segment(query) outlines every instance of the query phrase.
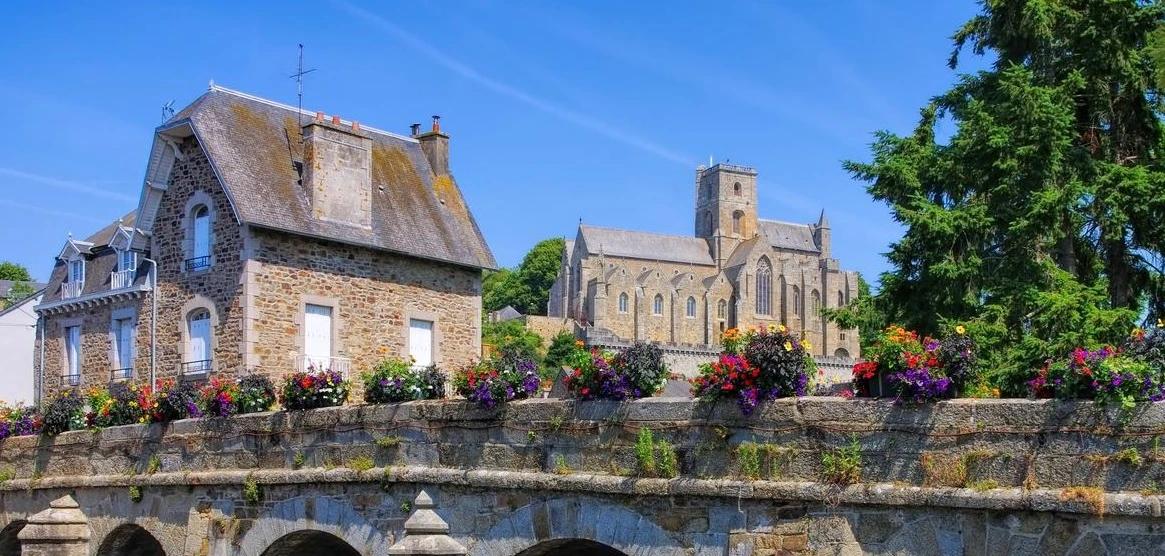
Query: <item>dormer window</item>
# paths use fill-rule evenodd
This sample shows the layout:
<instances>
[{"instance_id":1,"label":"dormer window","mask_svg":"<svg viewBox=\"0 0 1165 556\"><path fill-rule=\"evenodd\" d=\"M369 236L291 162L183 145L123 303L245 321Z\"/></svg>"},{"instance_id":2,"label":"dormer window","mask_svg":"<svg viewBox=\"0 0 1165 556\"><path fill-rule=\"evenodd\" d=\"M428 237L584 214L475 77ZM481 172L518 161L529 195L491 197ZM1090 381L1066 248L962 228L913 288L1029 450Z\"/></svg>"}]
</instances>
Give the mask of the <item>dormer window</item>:
<instances>
[{"instance_id":1,"label":"dormer window","mask_svg":"<svg viewBox=\"0 0 1165 556\"><path fill-rule=\"evenodd\" d=\"M85 260L81 255L77 254L71 259L67 263L68 268L65 283L62 284L61 294L63 299L68 299L80 296L84 287L85 273Z\"/></svg>"},{"instance_id":2,"label":"dormer window","mask_svg":"<svg viewBox=\"0 0 1165 556\"><path fill-rule=\"evenodd\" d=\"M118 271L130 271L128 272L136 271L137 253L129 249L118 251L118 265L117 267Z\"/></svg>"}]
</instances>

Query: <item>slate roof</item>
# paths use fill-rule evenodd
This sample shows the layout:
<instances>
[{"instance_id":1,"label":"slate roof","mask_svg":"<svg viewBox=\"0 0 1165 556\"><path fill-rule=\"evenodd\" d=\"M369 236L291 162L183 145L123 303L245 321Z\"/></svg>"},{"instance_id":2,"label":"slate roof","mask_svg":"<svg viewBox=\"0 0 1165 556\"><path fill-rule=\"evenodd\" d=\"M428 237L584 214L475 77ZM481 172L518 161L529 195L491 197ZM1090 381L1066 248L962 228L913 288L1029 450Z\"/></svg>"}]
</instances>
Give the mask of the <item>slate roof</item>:
<instances>
[{"instance_id":1,"label":"slate roof","mask_svg":"<svg viewBox=\"0 0 1165 556\"><path fill-rule=\"evenodd\" d=\"M521 318L523 315L511 305L508 305L502 309L495 312L496 318L499 321L506 321Z\"/></svg>"},{"instance_id":2,"label":"slate roof","mask_svg":"<svg viewBox=\"0 0 1165 556\"><path fill-rule=\"evenodd\" d=\"M18 283L18 281L6 280L0 280L0 298L6 298L9 294L13 286ZM48 284L35 282L23 282L30 286L35 293L43 289Z\"/></svg>"},{"instance_id":3,"label":"slate roof","mask_svg":"<svg viewBox=\"0 0 1165 556\"><path fill-rule=\"evenodd\" d=\"M648 260L715 266L706 241L701 238L659 234L580 225L579 229L589 254L598 254L600 250L607 255Z\"/></svg>"},{"instance_id":4,"label":"slate roof","mask_svg":"<svg viewBox=\"0 0 1165 556\"><path fill-rule=\"evenodd\" d=\"M813 235L813 225L792 223L773 220L757 219L758 223L774 248L794 250L815 253L819 253L821 249L816 245Z\"/></svg>"},{"instance_id":5,"label":"slate roof","mask_svg":"<svg viewBox=\"0 0 1165 556\"><path fill-rule=\"evenodd\" d=\"M369 229L314 218L304 186L300 185L295 163L302 162L302 145L297 109L213 85L211 89L159 128L159 133L189 123L207 153L242 223L478 268L496 268L496 263L454 179L450 175L435 176L417 140L362 126L362 130L371 137L372 218ZM303 115L304 124L314 116Z\"/></svg>"}]
</instances>

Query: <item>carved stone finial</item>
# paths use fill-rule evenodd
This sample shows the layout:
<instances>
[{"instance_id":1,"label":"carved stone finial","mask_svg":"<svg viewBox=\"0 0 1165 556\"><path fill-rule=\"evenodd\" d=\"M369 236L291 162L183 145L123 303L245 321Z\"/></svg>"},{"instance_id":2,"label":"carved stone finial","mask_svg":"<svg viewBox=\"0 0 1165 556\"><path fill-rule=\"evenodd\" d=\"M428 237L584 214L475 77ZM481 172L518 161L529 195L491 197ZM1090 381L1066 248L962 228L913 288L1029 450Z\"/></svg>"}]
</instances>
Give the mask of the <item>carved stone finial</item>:
<instances>
[{"instance_id":1,"label":"carved stone finial","mask_svg":"<svg viewBox=\"0 0 1165 556\"><path fill-rule=\"evenodd\" d=\"M444 556L461 556L467 554L467 549L448 535L449 525L436 513L434 499L423 489L415 499L413 513L404 524L405 536L388 550L388 554L400 556L411 555Z\"/></svg>"},{"instance_id":2,"label":"carved stone finial","mask_svg":"<svg viewBox=\"0 0 1165 556\"><path fill-rule=\"evenodd\" d=\"M76 501L70 496L64 496L51 502L48 509L29 517L26 524L17 535L22 547L31 553L49 553L70 556L83 556L88 554L88 544L91 534L88 520ZM43 552L36 550L47 546L53 547L52 552Z\"/></svg>"}]
</instances>

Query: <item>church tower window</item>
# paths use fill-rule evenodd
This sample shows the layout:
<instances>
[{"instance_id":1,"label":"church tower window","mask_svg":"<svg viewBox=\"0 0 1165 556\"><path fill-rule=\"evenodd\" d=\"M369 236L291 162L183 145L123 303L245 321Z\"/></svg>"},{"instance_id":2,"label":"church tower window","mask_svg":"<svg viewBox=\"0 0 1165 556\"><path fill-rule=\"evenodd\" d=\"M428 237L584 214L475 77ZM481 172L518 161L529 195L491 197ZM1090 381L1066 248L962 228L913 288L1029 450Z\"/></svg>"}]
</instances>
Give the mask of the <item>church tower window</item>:
<instances>
[{"instance_id":1,"label":"church tower window","mask_svg":"<svg viewBox=\"0 0 1165 556\"><path fill-rule=\"evenodd\" d=\"M771 286L772 280L770 263L763 257L758 263L756 275L756 313L760 315L772 315L772 303Z\"/></svg>"},{"instance_id":2,"label":"church tower window","mask_svg":"<svg viewBox=\"0 0 1165 556\"><path fill-rule=\"evenodd\" d=\"M837 307L845 307L843 292L839 291L838 290L837 301Z\"/></svg>"},{"instance_id":3,"label":"church tower window","mask_svg":"<svg viewBox=\"0 0 1165 556\"><path fill-rule=\"evenodd\" d=\"M735 182L733 188L735 197L736 196L741 196L742 192L742 187L740 183L741 182Z\"/></svg>"},{"instance_id":4,"label":"church tower window","mask_svg":"<svg viewBox=\"0 0 1165 556\"><path fill-rule=\"evenodd\" d=\"M618 312L624 314L628 312L628 295L625 293L620 293L618 300Z\"/></svg>"},{"instance_id":5,"label":"church tower window","mask_svg":"<svg viewBox=\"0 0 1165 556\"><path fill-rule=\"evenodd\" d=\"M663 299L661 295L657 294L654 298L653 303L653 315L659 316L663 314Z\"/></svg>"},{"instance_id":6,"label":"church tower window","mask_svg":"<svg viewBox=\"0 0 1165 556\"><path fill-rule=\"evenodd\" d=\"M811 311L810 316L815 316L820 314L821 300L821 296L817 290L813 290L811 293Z\"/></svg>"},{"instance_id":7,"label":"church tower window","mask_svg":"<svg viewBox=\"0 0 1165 556\"><path fill-rule=\"evenodd\" d=\"M732 232L735 234L742 234L742 224L741 222L744 214L743 211L738 210L733 213L732 220Z\"/></svg>"},{"instance_id":8,"label":"church tower window","mask_svg":"<svg viewBox=\"0 0 1165 556\"><path fill-rule=\"evenodd\" d=\"M696 314L696 301L694 297L688 297L686 304L686 316L689 318L695 318Z\"/></svg>"}]
</instances>

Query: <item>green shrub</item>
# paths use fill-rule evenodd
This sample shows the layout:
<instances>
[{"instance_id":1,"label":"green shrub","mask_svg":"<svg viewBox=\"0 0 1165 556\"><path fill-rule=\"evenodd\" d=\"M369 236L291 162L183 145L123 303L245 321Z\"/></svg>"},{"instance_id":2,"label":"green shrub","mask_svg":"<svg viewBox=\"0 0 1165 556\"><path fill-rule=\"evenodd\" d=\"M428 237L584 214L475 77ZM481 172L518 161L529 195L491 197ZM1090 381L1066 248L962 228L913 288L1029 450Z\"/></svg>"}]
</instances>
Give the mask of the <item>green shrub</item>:
<instances>
[{"instance_id":1,"label":"green shrub","mask_svg":"<svg viewBox=\"0 0 1165 556\"><path fill-rule=\"evenodd\" d=\"M655 456L653 432L647 428L640 428L638 435L635 450L640 475L647 476L655 476L658 470Z\"/></svg>"},{"instance_id":2,"label":"green shrub","mask_svg":"<svg viewBox=\"0 0 1165 556\"><path fill-rule=\"evenodd\" d=\"M575 348L576 337L571 333L566 331L561 331L553 337L547 350L546 355L543 361L543 373L544 378L556 379L561 368L567 364Z\"/></svg>"},{"instance_id":3,"label":"green shrub","mask_svg":"<svg viewBox=\"0 0 1165 556\"><path fill-rule=\"evenodd\" d=\"M655 445L658 452L658 461L659 475L664 478L674 478L678 475L679 467L678 457L675 449L670 443L665 440L661 440Z\"/></svg>"},{"instance_id":4,"label":"green shrub","mask_svg":"<svg viewBox=\"0 0 1165 556\"><path fill-rule=\"evenodd\" d=\"M444 397L446 377L434 364L424 368L414 367L410 362L392 358L383 358L369 371L361 375L364 386L364 398L367 403L377 404L415 400L435 399Z\"/></svg>"},{"instance_id":5,"label":"green shrub","mask_svg":"<svg viewBox=\"0 0 1165 556\"><path fill-rule=\"evenodd\" d=\"M617 373L624 374L634 388L633 397L637 398L650 396L662 389L667 379L668 371L663 359L663 351L657 346L638 342L631 346L620 350L613 360L613 367Z\"/></svg>"},{"instance_id":6,"label":"green shrub","mask_svg":"<svg viewBox=\"0 0 1165 556\"><path fill-rule=\"evenodd\" d=\"M41 412L42 423L40 433L47 436L52 436L72 430L82 430L85 426L84 406L86 401L76 389L70 389L62 392L45 404Z\"/></svg>"},{"instance_id":7,"label":"green shrub","mask_svg":"<svg viewBox=\"0 0 1165 556\"><path fill-rule=\"evenodd\" d=\"M855 435L848 446L825 452L822 456L822 477L825 482L840 484L852 484L860 481L862 460L861 455L861 447Z\"/></svg>"}]
</instances>

